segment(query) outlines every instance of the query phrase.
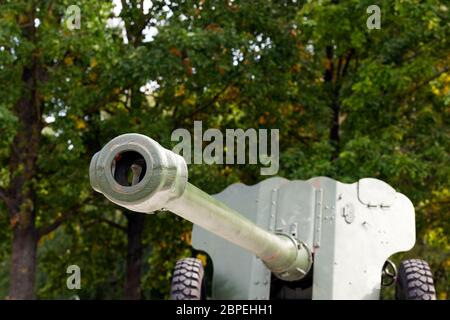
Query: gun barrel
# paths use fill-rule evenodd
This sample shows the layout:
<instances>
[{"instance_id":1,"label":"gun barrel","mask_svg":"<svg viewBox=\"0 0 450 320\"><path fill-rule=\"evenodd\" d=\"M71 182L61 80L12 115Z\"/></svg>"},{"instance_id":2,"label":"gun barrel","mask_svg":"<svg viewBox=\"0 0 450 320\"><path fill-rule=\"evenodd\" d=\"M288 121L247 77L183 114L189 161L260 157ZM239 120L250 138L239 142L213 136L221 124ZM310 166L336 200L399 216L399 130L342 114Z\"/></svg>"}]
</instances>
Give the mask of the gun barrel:
<instances>
[{"instance_id":1,"label":"gun barrel","mask_svg":"<svg viewBox=\"0 0 450 320\"><path fill-rule=\"evenodd\" d=\"M150 138L139 134L124 134L112 140L92 158L90 168L90 178L92 187L97 191L105 195L109 200L130 210L147 213L152 213L158 210L168 210L251 252L261 259L274 274L281 279L288 281L294 281L303 278L310 269L312 264L311 252L304 243L300 242L288 235L271 233L258 226L237 212L188 182L187 165L183 158L171 151L166 149Z\"/></svg>"}]
</instances>

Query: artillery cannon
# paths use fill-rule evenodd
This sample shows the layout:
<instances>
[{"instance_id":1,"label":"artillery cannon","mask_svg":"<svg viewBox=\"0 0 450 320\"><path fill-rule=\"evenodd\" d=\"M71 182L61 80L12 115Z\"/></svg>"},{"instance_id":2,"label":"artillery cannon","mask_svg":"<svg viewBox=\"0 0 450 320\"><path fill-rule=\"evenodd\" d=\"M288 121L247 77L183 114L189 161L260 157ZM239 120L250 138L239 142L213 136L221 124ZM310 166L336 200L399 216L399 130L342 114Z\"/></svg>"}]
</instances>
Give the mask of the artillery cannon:
<instances>
[{"instance_id":1,"label":"artillery cannon","mask_svg":"<svg viewBox=\"0 0 450 320\"><path fill-rule=\"evenodd\" d=\"M398 274L394 264L387 259L393 254L411 249L415 242L415 226L414 207L408 198L380 180L366 177L353 184L345 184L326 177L317 177L306 181L271 178L252 186L234 184L212 197L188 182L188 171L186 163L182 157L164 148L151 138L138 134L124 134L112 140L93 156L90 166L90 180L92 187L111 201L132 211L151 213L161 210L168 210L194 223L192 235L193 248L208 253L213 263L212 298L219 299L378 299L383 281L396 282L398 299L434 299L435 292L428 264L421 260L413 259L402 262ZM173 276L172 291L174 299L198 299L205 297L204 274L202 266L198 259L188 258L178 262Z\"/></svg>"}]
</instances>

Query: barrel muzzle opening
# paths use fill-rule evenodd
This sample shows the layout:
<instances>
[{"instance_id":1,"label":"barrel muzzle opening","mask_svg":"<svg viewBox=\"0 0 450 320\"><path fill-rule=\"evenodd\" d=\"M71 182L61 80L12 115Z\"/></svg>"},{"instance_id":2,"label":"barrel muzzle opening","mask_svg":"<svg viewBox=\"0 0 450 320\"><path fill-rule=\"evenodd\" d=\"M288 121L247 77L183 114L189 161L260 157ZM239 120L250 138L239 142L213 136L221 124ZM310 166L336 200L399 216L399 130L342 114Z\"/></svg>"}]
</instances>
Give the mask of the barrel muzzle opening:
<instances>
[{"instance_id":1,"label":"barrel muzzle opening","mask_svg":"<svg viewBox=\"0 0 450 320\"><path fill-rule=\"evenodd\" d=\"M133 151L125 151L117 154L111 163L111 172L113 176L115 181L122 186L127 187L135 185L142 181L145 176L147 169L147 164L143 156L139 152Z\"/></svg>"},{"instance_id":2,"label":"barrel muzzle opening","mask_svg":"<svg viewBox=\"0 0 450 320\"><path fill-rule=\"evenodd\" d=\"M187 165L182 157L164 148L151 138L138 134L124 134L112 140L92 157L90 169L90 179L92 187L97 191L105 195L109 200L130 210L140 212L151 213L166 207L169 202L181 196L185 189L187 182Z\"/></svg>"}]
</instances>

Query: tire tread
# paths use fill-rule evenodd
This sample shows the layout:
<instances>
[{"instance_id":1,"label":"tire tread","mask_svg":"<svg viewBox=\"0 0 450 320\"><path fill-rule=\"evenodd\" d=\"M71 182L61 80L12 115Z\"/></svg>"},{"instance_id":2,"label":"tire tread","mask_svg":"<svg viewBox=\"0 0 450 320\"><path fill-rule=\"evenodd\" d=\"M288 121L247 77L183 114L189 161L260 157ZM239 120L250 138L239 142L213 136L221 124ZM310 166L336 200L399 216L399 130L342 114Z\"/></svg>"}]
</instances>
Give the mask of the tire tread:
<instances>
[{"instance_id":1,"label":"tire tread","mask_svg":"<svg viewBox=\"0 0 450 320\"><path fill-rule=\"evenodd\" d=\"M429 265L426 261L419 259L409 259L401 262L398 274L396 289L396 298L400 300L436 300L436 292L432 275Z\"/></svg>"},{"instance_id":2,"label":"tire tread","mask_svg":"<svg viewBox=\"0 0 450 320\"><path fill-rule=\"evenodd\" d=\"M193 258L185 258L177 261L173 274L171 289L171 300L200 300L202 297L202 284L204 273L202 263L199 259Z\"/></svg>"}]
</instances>

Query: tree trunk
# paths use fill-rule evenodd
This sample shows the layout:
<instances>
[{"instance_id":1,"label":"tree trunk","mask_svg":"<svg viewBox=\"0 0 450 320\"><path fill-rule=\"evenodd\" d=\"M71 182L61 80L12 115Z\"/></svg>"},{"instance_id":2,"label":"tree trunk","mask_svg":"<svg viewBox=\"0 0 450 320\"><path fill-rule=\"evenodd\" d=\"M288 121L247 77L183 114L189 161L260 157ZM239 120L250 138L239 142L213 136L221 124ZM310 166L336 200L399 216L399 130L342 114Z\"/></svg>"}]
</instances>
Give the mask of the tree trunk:
<instances>
[{"instance_id":1,"label":"tree trunk","mask_svg":"<svg viewBox=\"0 0 450 320\"><path fill-rule=\"evenodd\" d=\"M10 279L9 299L19 300L26 299L35 299L34 288L36 267L37 235L34 226L34 219L29 221L27 226L22 226L20 222L13 230L12 249L12 259Z\"/></svg>"},{"instance_id":2,"label":"tree trunk","mask_svg":"<svg viewBox=\"0 0 450 320\"><path fill-rule=\"evenodd\" d=\"M36 257L38 234L35 227L36 209L36 197L35 186L37 182L37 163L42 127L42 107L37 90L37 82L42 71L34 57L29 66L25 66L22 71L22 93L14 108L14 112L18 120L17 132L12 143L9 165L9 173L10 181L5 193L4 192L13 234L12 245L12 261L10 275L9 299L33 299L36 267ZM33 33L34 29L24 31L25 36L30 37L29 32Z\"/></svg>"},{"instance_id":3,"label":"tree trunk","mask_svg":"<svg viewBox=\"0 0 450 320\"><path fill-rule=\"evenodd\" d=\"M141 278L142 256L143 249L142 240L144 225L145 214L134 213L127 213L126 215L128 223L127 224L127 237L128 241L127 246L127 261L125 289L124 298L127 300L137 300L141 299L141 287L140 282Z\"/></svg>"},{"instance_id":4,"label":"tree trunk","mask_svg":"<svg viewBox=\"0 0 450 320\"><path fill-rule=\"evenodd\" d=\"M334 50L332 46L326 46L326 66L324 75L324 79L326 87L328 91L329 100L330 104L330 108L332 112L332 120L329 133L329 140L333 148L332 159L330 160L334 160L339 157L340 147L340 124L339 120L340 114L339 91L339 85L337 79L340 71L341 65L341 59L338 65L339 66L335 67L334 62ZM335 68L337 70L335 76Z\"/></svg>"},{"instance_id":5,"label":"tree trunk","mask_svg":"<svg viewBox=\"0 0 450 320\"><path fill-rule=\"evenodd\" d=\"M330 140L333 144L334 148L332 156L332 160L336 159L339 157L340 149L340 118L339 120L340 114L340 105L338 99L340 99L336 96L334 96L333 99L331 108L333 113L332 118L332 124L330 130Z\"/></svg>"}]
</instances>

